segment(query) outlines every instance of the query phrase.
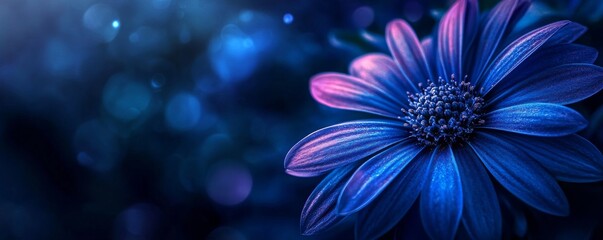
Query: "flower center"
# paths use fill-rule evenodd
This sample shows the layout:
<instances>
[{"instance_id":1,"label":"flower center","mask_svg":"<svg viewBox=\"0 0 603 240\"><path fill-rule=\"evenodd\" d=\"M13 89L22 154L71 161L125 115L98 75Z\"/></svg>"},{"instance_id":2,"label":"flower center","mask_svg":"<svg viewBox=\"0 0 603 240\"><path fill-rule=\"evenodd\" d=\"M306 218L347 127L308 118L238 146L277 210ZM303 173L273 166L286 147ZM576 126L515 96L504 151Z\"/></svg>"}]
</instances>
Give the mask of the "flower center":
<instances>
[{"instance_id":1,"label":"flower center","mask_svg":"<svg viewBox=\"0 0 603 240\"><path fill-rule=\"evenodd\" d=\"M484 101L481 96L481 92L476 90L466 78L460 82L456 81L453 74L449 83L440 77L437 83L428 80L428 85L422 89L422 92L412 94L407 91L410 107L407 109L402 108L403 116L400 118L405 121L404 126L409 127L411 135L417 139L420 144L431 146L447 143L450 144L467 141L473 131L474 127L484 123L481 112ZM418 87L423 87L421 83Z\"/></svg>"}]
</instances>

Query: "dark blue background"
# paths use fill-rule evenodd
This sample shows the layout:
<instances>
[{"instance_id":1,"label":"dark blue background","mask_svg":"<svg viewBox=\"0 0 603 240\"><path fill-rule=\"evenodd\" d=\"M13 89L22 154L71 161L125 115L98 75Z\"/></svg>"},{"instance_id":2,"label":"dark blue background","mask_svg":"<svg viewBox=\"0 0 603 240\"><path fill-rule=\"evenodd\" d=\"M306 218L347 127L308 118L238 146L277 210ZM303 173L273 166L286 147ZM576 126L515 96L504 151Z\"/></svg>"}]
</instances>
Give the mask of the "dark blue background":
<instances>
[{"instance_id":1,"label":"dark blue background","mask_svg":"<svg viewBox=\"0 0 603 240\"><path fill-rule=\"evenodd\" d=\"M368 31L380 37L387 22L395 18L409 20L421 37L431 33L438 16L450 5L447 1L400 0L375 2L371 1L167 0L55 0L2 0L0 4L0 239L299 239L299 217L304 201L321 178L297 178L284 174L283 158L290 147L312 131L338 122L371 116L320 107L310 96L307 82L312 75L326 71L346 72L349 61L365 52L384 50L361 36ZM572 215L566 218L552 217L520 205L515 213L505 212L505 236L588 238L603 238L603 183L563 184L572 208ZM589 31L578 41L603 51L602 10L595 1L540 1L527 20L538 21L568 18L589 26ZM603 149L603 94L572 106L591 120L591 126L581 133ZM392 237L411 233L421 237L421 227L413 220L411 212L400 227L386 236ZM319 238L352 237L352 218ZM485 10L496 3L486 0L481 5Z\"/></svg>"}]
</instances>

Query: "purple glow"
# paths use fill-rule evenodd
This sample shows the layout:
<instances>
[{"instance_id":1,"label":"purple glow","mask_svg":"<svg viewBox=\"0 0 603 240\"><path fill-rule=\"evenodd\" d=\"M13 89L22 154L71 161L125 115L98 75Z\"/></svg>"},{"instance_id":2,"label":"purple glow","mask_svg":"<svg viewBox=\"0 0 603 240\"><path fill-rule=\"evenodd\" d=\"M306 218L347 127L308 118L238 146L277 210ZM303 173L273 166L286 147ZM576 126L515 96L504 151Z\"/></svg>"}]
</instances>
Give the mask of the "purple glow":
<instances>
[{"instance_id":1,"label":"purple glow","mask_svg":"<svg viewBox=\"0 0 603 240\"><path fill-rule=\"evenodd\" d=\"M211 199L220 204L229 206L236 205L244 201L250 193L252 188L252 177L248 169L242 166L233 164L226 164L222 163L210 170L207 182L207 191Z\"/></svg>"}]
</instances>

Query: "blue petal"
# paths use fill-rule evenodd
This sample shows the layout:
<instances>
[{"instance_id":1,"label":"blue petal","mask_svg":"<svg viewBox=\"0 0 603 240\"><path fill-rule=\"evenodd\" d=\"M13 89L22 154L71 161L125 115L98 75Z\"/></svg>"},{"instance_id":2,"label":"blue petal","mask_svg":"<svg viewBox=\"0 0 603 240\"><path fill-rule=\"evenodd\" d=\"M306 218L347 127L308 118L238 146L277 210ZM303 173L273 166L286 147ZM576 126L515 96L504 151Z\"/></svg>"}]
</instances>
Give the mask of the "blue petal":
<instances>
[{"instance_id":1,"label":"blue petal","mask_svg":"<svg viewBox=\"0 0 603 240\"><path fill-rule=\"evenodd\" d=\"M369 84L380 90L389 101L397 103L398 107L396 110L399 114L399 107L408 107L407 91L416 91L418 90L414 83L407 81L400 71L396 62L388 56L381 54L366 54L356 59L350 64L349 71L352 76L365 80Z\"/></svg>"},{"instance_id":2,"label":"blue petal","mask_svg":"<svg viewBox=\"0 0 603 240\"><path fill-rule=\"evenodd\" d=\"M480 77L475 83L484 88L484 93L486 93L490 90L525 60L537 50L548 42L553 42L557 43L565 39L560 37L574 32L575 26L580 26L580 25L567 21L561 21L552 23L527 33L510 44L503 50L489 66L485 72L489 74Z\"/></svg>"},{"instance_id":3,"label":"blue petal","mask_svg":"<svg viewBox=\"0 0 603 240\"><path fill-rule=\"evenodd\" d=\"M523 150L533 158L540 162L549 172L559 180L570 182L593 182L603 180L603 156L597 148L587 140L577 135L571 135L562 137L548 138L535 137L510 133L500 132L499 135Z\"/></svg>"},{"instance_id":4,"label":"blue petal","mask_svg":"<svg viewBox=\"0 0 603 240\"><path fill-rule=\"evenodd\" d=\"M304 235L311 235L321 231L325 230L339 222L343 217L337 214L335 210L336 208L337 198L347 180L351 175L357 164L350 164L334 170L317 186L307 200L302 211L300 224L302 233Z\"/></svg>"},{"instance_id":5,"label":"blue petal","mask_svg":"<svg viewBox=\"0 0 603 240\"><path fill-rule=\"evenodd\" d=\"M513 92L508 91L514 85L542 72L548 71L552 68L566 64L581 63L592 63L596 60L598 53L596 49L578 44L560 44L553 46L539 49L514 70L490 91L488 95L496 98L503 94L509 94ZM491 99L488 104L493 103Z\"/></svg>"},{"instance_id":6,"label":"blue petal","mask_svg":"<svg viewBox=\"0 0 603 240\"><path fill-rule=\"evenodd\" d=\"M542 102L562 104L568 104L580 101L593 95L603 89L603 68L601 67L589 64L568 64L549 69L544 69L537 74L527 78L514 84L508 88L501 94L492 99L489 103L498 107L505 107L523 103L534 102Z\"/></svg>"},{"instance_id":7,"label":"blue petal","mask_svg":"<svg viewBox=\"0 0 603 240\"><path fill-rule=\"evenodd\" d=\"M386 38L388 46L392 54L406 79L410 83L417 83L421 82L426 83L426 79L433 79L431 75L429 63L427 62L425 53L413 29L406 21L397 19L390 22L386 28Z\"/></svg>"},{"instance_id":8,"label":"blue petal","mask_svg":"<svg viewBox=\"0 0 603 240\"><path fill-rule=\"evenodd\" d=\"M462 221L466 228L469 235L474 239L500 239L502 231L502 219L499 202L494 188L487 172L484 168L479 158L469 146L453 148L454 156L456 157L462 182L463 195L464 203Z\"/></svg>"},{"instance_id":9,"label":"blue petal","mask_svg":"<svg viewBox=\"0 0 603 240\"><path fill-rule=\"evenodd\" d=\"M441 19L439 26L437 38L437 51L439 63L438 66L440 76L447 78L454 74L457 76L463 76L464 73L462 68L464 51L468 49L474 38L477 29L478 15L478 4L476 0L458 0Z\"/></svg>"},{"instance_id":10,"label":"blue petal","mask_svg":"<svg viewBox=\"0 0 603 240\"><path fill-rule=\"evenodd\" d=\"M577 112L567 107L555 104L543 103L528 103L495 110L485 115L485 125L478 127L483 128L494 129L536 136L545 136L549 137L558 136L565 136L579 131L587 126L588 122Z\"/></svg>"},{"instance_id":11,"label":"blue petal","mask_svg":"<svg viewBox=\"0 0 603 240\"><path fill-rule=\"evenodd\" d=\"M400 107L405 105L399 97L393 98L387 86L383 86L384 82L373 81L375 78L366 79L335 73L323 73L315 76L310 80L310 88L311 94L315 100L324 105L334 108L349 110L360 111L392 118L397 118L400 114ZM378 68L373 71L386 71L387 69Z\"/></svg>"},{"instance_id":12,"label":"blue petal","mask_svg":"<svg viewBox=\"0 0 603 240\"><path fill-rule=\"evenodd\" d=\"M420 206L422 222L425 229L429 236L433 239L453 239L458 228L463 208L463 192L456 159L449 146L443 146L435 151L432 160L432 170L430 178L428 179L422 192Z\"/></svg>"},{"instance_id":13,"label":"blue petal","mask_svg":"<svg viewBox=\"0 0 603 240\"><path fill-rule=\"evenodd\" d=\"M435 52L436 50L434 45L434 41L433 37L430 36L425 38L421 41L421 45L425 54L428 63L430 63L430 72L436 72L435 65L436 54Z\"/></svg>"},{"instance_id":14,"label":"blue petal","mask_svg":"<svg viewBox=\"0 0 603 240\"><path fill-rule=\"evenodd\" d=\"M374 201L359 212L357 217L356 228L356 239L374 239L379 237L384 234L397 224L411 207L415 201L422 189L429 169L431 155L426 153L420 155L409 163L383 192Z\"/></svg>"},{"instance_id":15,"label":"blue petal","mask_svg":"<svg viewBox=\"0 0 603 240\"><path fill-rule=\"evenodd\" d=\"M500 2L488 15L479 40L477 55L475 63L476 65L473 72L472 77L478 78L493 56L498 48L499 44L505 35L512 29L519 18L521 18L528 8L531 3L527 0L509 0Z\"/></svg>"},{"instance_id":16,"label":"blue petal","mask_svg":"<svg viewBox=\"0 0 603 240\"><path fill-rule=\"evenodd\" d=\"M338 201L338 212L343 215L350 214L359 210L368 204L385 189L396 176L404 169L406 165L420 153L423 148L416 145L414 139L406 139L394 146L382 152L368 160L358 168L352 177L351 177L342 191Z\"/></svg>"},{"instance_id":17,"label":"blue petal","mask_svg":"<svg viewBox=\"0 0 603 240\"><path fill-rule=\"evenodd\" d=\"M324 128L312 133L293 146L287 154L285 158L285 164L286 172L292 175L304 177L309 176L316 176L340 166L363 159L403 139L407 133L402 127L399 121L381 120L365 120L363 121L356 121L339 124Z\"/></svg>"},{"instance_id":18,"label":"blue petal","mask_svg":"<svg viewBox=\"0 0 603 240\"><path fill-rule=\"evenodd\" d=\"M475 133L475 138L469 144L480 158L488 170L498 181L501 185L518 198L529 205L543 212L554 215L565 216L569 214L569 206L566 198L563 192L553 177L533 159L523 151L495 136L497 132L481 131Z\"/></svg>"}]
</instances>

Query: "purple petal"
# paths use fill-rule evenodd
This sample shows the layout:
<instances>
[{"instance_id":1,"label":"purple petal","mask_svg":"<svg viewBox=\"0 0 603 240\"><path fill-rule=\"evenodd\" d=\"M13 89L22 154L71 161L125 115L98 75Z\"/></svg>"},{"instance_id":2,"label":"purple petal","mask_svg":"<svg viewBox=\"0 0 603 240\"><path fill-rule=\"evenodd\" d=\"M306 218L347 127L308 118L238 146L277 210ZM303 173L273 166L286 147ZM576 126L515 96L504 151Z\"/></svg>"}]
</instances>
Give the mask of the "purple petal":
<instances>
[{"instance_id":1,"label":"purple petal","mask_svg":"<svg viewBox=\"0 0 603 240\"><path fill-rule=\"evenodd\" d=\"M543 103L528 103L504 108L496 110L485 115L485 125L478 127L483 128L494 129L511 132L529 135L551 137L568 135L577 132L586 127L588 122L576 111L567 107L555 104Z\"/></svg>"},{"instance_id":2,"label":"purple petal","mask_svg":"<svg viewBox=\"0 0 603 240\"><path fill-rule=\"evenodd\" d=\"M356 239L372 239L377 238L384 234L397 224L411 207L417 198L422 189L430 169L430 162L431 154L420 154L405 167L385 190L374 201L359 212L357 218L355 227L356 233Z\"/></svg>"},{"instance_id":3,"label":"purple petal","mask_svg":"<svg viewBox=\"0 0 603 240\"><path fill-rule=\"evenodd\" d=\"M477 46L477 55L475 63L476 65L471 76L473 78L478 79L484 69L494 55L498 47L505 35L509 33L518 19L522 17L531 3L527 0L509 0L500 2L488 15L480 37L479 43Z\"/></svg>"},{"instance_id":4,"label":"purple petal","mask_svg":"<svg viewBox=\"0 0 603 240\"><path fill-rule=\"evenodd\" d=\"M593 182L603 180L603 156L599 150L591 143L587 140L577 135L572 135L561 137L549 138L535 137L517 134L500 132L499 134L507 140L523 150L533 158L540 162L545 168L559 180L570 182Z\"/></svg>"},{"instance_id":5,"label":"purple petal","mask_svg":"<svg viewBox=\"0 0 603 240\"><path fill-rule=\"evenodd\" d=\"M441 77L446 78L453 74L461 78L464 73L462 68L463 60L463 54L466 49L473 39L477 28L478 5L476 0L458 0L441 19L438 31L438 67Z\"/></svg>"},{"instance_id":6,"label":"purple petal","mask_svg":"<svg viewBox=\"0 0 603 240\"><path fill-rule=\"evenodd\" d=\"M591 96L603 89L603 68L589 64L568 64L544 70L534 75L516 83L503 91L500 95L496 95L488 104L496 106L498 108L532 102L540 102L562 104L568 104L578 102Z\"/></svg>"},{"instance_id":7,"label":"purple petal","mask_svg":"<svg viewBox=\"0 0 603 240\"><path fill-rule=\"evenodd\" d=\"M513 145L497 137L494 132L486 131L475 132L475 138L469 144L480 158L488 170L498 181L501 185L518 198L529 205L543 212L559 216L564 216L569 214L569 206L566 198L563 192L553 177L533 159Z\"/></svg>"},{"instance_id":8,"label":"purple petal","mask_svg":"<svg viewBox=\"0 0 603 240\"><path fill-rule=\"evenodd\" d=\"M286 172L291 175L304 177L311 176L316 176L335 168L341 166L363 159L403 139L407 134L400 121L380 120L366 120L364 121L356 121L339 124L324 128L314 132L301 140L289 150L285 158L285 164Z\"/></svg>"},{"instance_id":9,"label":"purple petal","mask_svg":"<svg viewBox=\"0 0 603 240\"><path fill-rule=\"evenodd\" d=\"M566 43L562 40L569 40L566 38L560 37L574 33L578 25L569 21L559 21L539 28L528 33L519 38L505 48L488 67L486 71L487 74L479 78L476 82L479 85L484 88L484 93L486 93L490 90L525 60L537 50L546 43L551 44Z\"/></svg>"},{"instance_id":10,"label":"purple petal","mask_svg":"<svg viewBox=\"0 0 603 240\"><path fill-rule=\"evenodd\" d=\"M496 239L500 238L502 230L502 219L500 207L496 192L487 172L483 166L479 158L469 146L453 148L454 156L456 157L462 182L463 195L464 203L462 221L472 239Z\"/></svg>"},{"instance_id":11,"label":"purple petal","mask_svg":"<svg viewBox=\"0 0 603 240\"><path fill-rule=\"evenodd\" d=\"M381 54L366 54L354 60L350 65L349 73L353 76L365 80L367 83L377 89L380 89L389 100L396 103L401 106L407 107L408 104L406 91L418 91L415 85L406 80L402 75L396 63L388 56Z\"/></svg>"},{"instance_id":12,"label":"purple petal","mask_svg":"<svg viewBox=\"0 0 603 240\"><path fill-rule=\"evenodd\" d=\"M343 187L357 165L355 164L349 164L349 165L338 168L329 174L314 190L307 200L302 211L300 224L303 235L311 235L327 229L340 221L343 217L337 214L335 210L336 208L337 198Z\"/></svg>"},{"instance_id":13,"label":"purple petal","mask_svg":"<svg viewBox=\"0 0 603 240\"><path fill-rule=\"evenodd\" d=\"M458 228L463 208L463 193L459 171L457 165L457 161L449 146L441 147L435 152L431 161L432 167L432 172L430 178L426 181L426 185L423 190L421 196L420 209L422 222L425 229L429 236L433 239L453 239Z\"/></svg>"},{"instance_id":14,"label":"purple petal","mask_svg":"<svg viewBox=\"0 0 603 240\"><path fill-rule=\"evenodd\" d=\"M315 100L327 106L335 108L350 110L361 111L393 118L397 118L400 114L400 109L403 105L398 101L403 98L392 99L389 95L387 89L378 82L335 73L324 73L314 76L311 80L310 87L311 93Z\"/></svg>"},{"instance_id":15,"label":"purple petal","mask_svg":"<svg viewBox=\"0 0 603 240\"><path fill-rule=\"evenodd\" d=\"M390 50L407 81L411 84L426 83L426 79L432 79L430 68L422 47L414 31L406 21L402 20L394 20L389 23L386 28L386 39Z\"/></svg>"},{"instance_id":16,"label":"purple petal","mask_svg":"<svg viewBox=\"0 0 603 240\"><path fill-rule=\"evenodd\" d=\"M420 153L423 148L416 145L414 139L407 139L371 158L358 168L354 174L350 179L342 191L338 201L338 212L343 215L350 214L359 210L368 204L385 189L390 182L395 178L406 165Z\"/></svg>"}]
</instances>

